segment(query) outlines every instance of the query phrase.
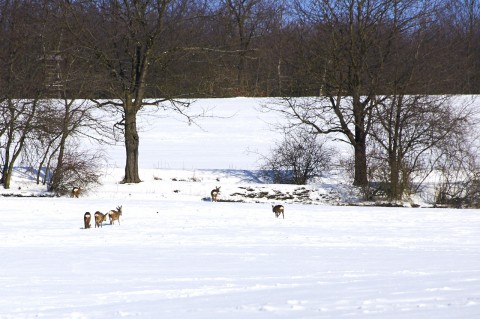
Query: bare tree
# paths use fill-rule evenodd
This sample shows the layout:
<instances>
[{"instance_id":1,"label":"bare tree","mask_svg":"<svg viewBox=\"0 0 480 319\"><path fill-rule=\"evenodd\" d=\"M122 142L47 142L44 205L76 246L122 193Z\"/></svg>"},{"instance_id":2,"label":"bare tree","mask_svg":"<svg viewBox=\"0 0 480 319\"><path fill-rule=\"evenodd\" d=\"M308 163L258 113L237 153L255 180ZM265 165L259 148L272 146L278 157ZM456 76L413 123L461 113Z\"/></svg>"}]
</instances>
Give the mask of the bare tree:
<instances>
[{"instance_id":1,"label":"bare tree","mask_svg":"<svg viewBox=\"0 0 480 319\"><path fill-rule=\"evenodd\" d=\"M316 57L321 67L318 71L318 93L320 97L315 99L286 99L282 111L298 124L310 126L318 133L324 134L337 133L342 134L346 142L352 146L354 154L354 186L364 186L368 185L367 164L367 140L372 124L372 115L376 107L385 97L385 71L392 58L394 39L400 35L408 33L410 29L414 28L418 19L426 14L426 7L419 6L414 0L393 1L384 0L372 1L349 0L345 1L322 0L296 1L296 8L305 23L316 27L317 36L324 41L317 41L323 45L312 48L317 51Z\"/></svg>"},{"instance_id":2,"label":"bare tree","mask_svg":"<svg viewBox=\"0 0 480 319\"><path fill-rule=\"evenodd\" d=\"M377 150L376 159L380 161L379 166L384 168L382 173L376 178L388 185L385 190L390 199L401 199L406 191L413 191L413 177L417 177L417 188L422 180L418 175L422 173L423 179L430 174L438 159L446 153L447 147L453 140L457 144L463 144L465 134L471 134L475 117L474 110L471 103L460 103L446 96L407 96L401 95L390 97L382 102L375 110L375 123L371 135L374 141L371 148ZM378 150L375 145L379 146Z\"/></svg>"},{"instance_id":3,"label":"bare tree","mask_svg":"<svg viewBox=\"0 0 480 319\"><path fill-rule=\"evenodd\" d=\"M453 142L444 145L442 152L439 157L435 167L438 177L435 183L435 191L434 198L429 200L435 205L442 205L452 206L457 208L474 207L476 208L480 207L480 177L479 172L480 164L478 160L478 140L477 133L473 137L469 136L466 140L462 140L461 143Z\"/></svg>"},{"instance_id":4,"label":"bare tree","mask_svg":"<svg viewBox=\"0 0 480 319\"><path fill-rule=\"evenodd\" d=\"M188 10L188 0L163 0L159 1L147 0L127 1L111 0L100 2L91 0L79 2L64 2L65 22L68 29L78 42L85 58L93 62L103 76L102 89L108 100L95 100L99 107L111 106L119 110L123 119L116 126L121 127L124 134L126 155L125 176L123 182L128 183L136 183L140 182L138 162L139 138L137 126L137 114L146 105L158 106L161 102L168 101L173 103L167 105L180 112L188 105L176 102L169 96L147 101L146 91L149 84L149 73L156 64L169 64L171 55L177 48L171 45L170 40L175 38L174 34L176 26L185 21ZM161 81L158 77L155 81Z\"/></svg>"},{"instance_id":5,"label":"bare tree","mask_svg":"<svg viewBox=\"0 0 480 319\"><path fill-rule=\"evenodd\" d=\"M59 21L55 6L43 1L17 1L2 2L1 21L0 35L4 51L0 55L2 69L0 85L4 96L0 105L3 122L0 131L0 137L3 143L2 154L2 182L6 188L10 187L10 180L14 166L20 157L34 167L38 167L37 182L40 182L41 171L46 168L43 182L46 182L49 169L53 170L53 185L57 179L56 171L62 166L67 138L80 134L80 128L88 127L93 136L100 126L98 121L93 119L90 113L93 107L70 98L75 94L79 95L86 93L84 77L80 75L79 70L84 74L88 70L82 65L78 65L78 60L71 53L70 43L63 38L61 30L57 34ZM55 168L50 166L53 156L57 156ZM51 100L52 97L63 97L59 100Z\"/></svg>"},{"instance_id":6,"label":"bare tree","mask_svg":"<svg viewBox=\"0 0 480 319\"><path fill-rule=\"evenodd\" d=\"M101 123L102 119L95 110L95 105L86 100L68 99L61 100L53 100L53 104L49 111L45 112L45 116L39 116L37 120L39 123L39 130L44 133L45 139L43 144L47 146L43 150L43 154L42 160L39 165L40 169L45 168L48 184L49 191L59 192L64 193L65 189L75 186L82 186L83 189L90 183L98 183L98 178L93 180L92 176L97 176L98 164L102 158L101 152L80 148L77 144L78 138L82 137L102 143L108 142L112 138L107 134L112 131L107 129L106 125ZM92 161L91 167L87 165L89 156ZM53 117L46 118L47 114L51 114L54 113ZM77 173L72 175L71 171L73 168ZM49 128L49 133L45 132L45 128ZM65 185L65 181L71 183L71 185ZM66 175L71 175L67 179ZM77 179L72 178L77 175ZM52 174L48 174L49 170ZM90 175L89 179L86 175Z\"/></svg>"},{"instance_id":7,"label":"bare tree","mask_svg":"<svg viewBox=\"0 0 480 319\"><path fill-rule=\"evenodd\" d=\"M6 124L6 129L3 137L5 142L4 149L2 156L2 171L1 182L6 190L10 187L11 179L15 163L22 153L29 138L33 138L35 130L35 117L37 113L37 109L40 108L43 101L39 99L7 99L1 107L5 107L6 109L4 120Z\"/></svg>"},{"instance_id":8,"label":"bare tree","mask_svg":"<svg viewBox=\"0 0 480 319\"><path fill-rule=\"evenodd\" d=\"M46 83L50 91L55 90L57 95L62 97L51 101L50 108L37 116L40 128L48 138L45 144L48 146L40 166L44 165L48 157L47 166L52 172L49 182L49 190L57 192L60 190L65 191L65 181L67 180L77 186L87 187L87 181L92 182L92 178L86 178L86 173L95 176L92 172L98 168L94 160L91 167L82 164L89 155L95 160L100 159L100 153L84 150L84 156L72 156L74 150L68 149L69 143L81 136L102 143L107 143L113 140L111 131L104 122L104 119L99 112L95 112L96 105L87 100L77 98L88 93L90 89L88 78L83 75L89 71L78 58L67 49L63 49L61 42L55 55L58 62L55 85L52 89L51 83ZM82 167L84 174L76 174L79 180L66 179L65 175L70 173L69 169L78 169L77 165ZM54 166L50 165L55 156ZM75 153L80 154L78 148Z\"/></svg>"}]
</instances>

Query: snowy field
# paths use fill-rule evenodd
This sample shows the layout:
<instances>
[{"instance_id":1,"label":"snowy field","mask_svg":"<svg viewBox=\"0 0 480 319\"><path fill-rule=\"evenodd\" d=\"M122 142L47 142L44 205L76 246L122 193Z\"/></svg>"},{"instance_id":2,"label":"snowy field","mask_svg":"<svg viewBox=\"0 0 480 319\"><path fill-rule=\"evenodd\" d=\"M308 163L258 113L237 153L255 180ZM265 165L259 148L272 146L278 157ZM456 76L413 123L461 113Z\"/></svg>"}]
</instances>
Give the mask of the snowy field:
<instances>
[{"instance_id":1,"label":"snowy field","mask_svg":"<svg viewBox=\"0 0 480 319\"><path fill-rule=\"evenodd\" d=\"M141 137L141 177L144 182L136 185L121 185L123 158L122 147L106 148L110 158L102 177L103 185L78 198L0 197L0 318L203 318L207 319L284 318L424 318L447 319L480 318L480 213L476 210L417 208L392 208L319 205L305 205L288 202L268 201L241 203L208 201L211 189L221 185L220 200L242 187L280 188L286 192L293 192L294 186L258 184L252 173L257 159L253 151L271 148L275 136L268 124L275 120L273 115L257 112L258 100L231 99L200 102L214 105L217 113L236 114L232 117L204 119L203 129L165 118L154 123L152 118L145 120ZM120 205L124 208L119 226L105 223L101 228L83 229L84 212L107 211ZM39 191L20 173L12 184L12 192L26 196ZM271 210L272 203L285 205L285 219L275 217ZM308 188L332 185L333 179Z\"/></svg>"}]
</instances>

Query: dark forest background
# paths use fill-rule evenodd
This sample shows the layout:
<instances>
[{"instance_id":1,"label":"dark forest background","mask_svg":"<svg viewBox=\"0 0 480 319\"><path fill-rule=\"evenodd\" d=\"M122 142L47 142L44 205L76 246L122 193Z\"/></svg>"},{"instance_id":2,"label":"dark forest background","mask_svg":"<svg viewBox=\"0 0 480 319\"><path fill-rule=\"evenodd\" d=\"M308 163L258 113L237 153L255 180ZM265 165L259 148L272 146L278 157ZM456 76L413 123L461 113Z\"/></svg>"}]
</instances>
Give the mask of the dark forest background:
<instances>
[{"instance_id":1,"label":"dark forest background","mask_svg":"<svg viewBox=\"0 0 480 319\"><path fill-rule=\"evenodd\" d=\"M320 0L299 1L253 0L217 0L121 1L117 0L87 1L1 0L0 5L0 96L24 97L39 94L55 97L62 92L76 97L91 98L114 97L112 90L112 72L124 73L115 76L129 76L136 71L131 48L136 45L132 38L140 39L139 50L144 50L151 31L161 25L156 31L150 68L146 80L145 97L309 96L321 95L327 88L328 78L336 75L330 66L340 59L352 59L347 51L345 56L332 55L332 46L349 46L347 42L331 41L334 33L348 33L350 28L360 29L369 24L376 25L371 33L358 33L358 37L369 37L372 41L365 41L358 49L366 52L371 68L377 70L377 81L385 84L376 86L377 94L388 93L392 86L390 79L395 77L415 63L415 71L407 70L409 82L401 88L408 94L480 94L480 3L476 0L415 1L409 0L346 1ZM378 55L388 55L388 59L383 59L384 67L378 69ZM357 23L348 18L353 12L357 17ZM392 11L378 16L383 7ZM398 31L392 36L392 27Z\"/></svg>"}]
</instances>

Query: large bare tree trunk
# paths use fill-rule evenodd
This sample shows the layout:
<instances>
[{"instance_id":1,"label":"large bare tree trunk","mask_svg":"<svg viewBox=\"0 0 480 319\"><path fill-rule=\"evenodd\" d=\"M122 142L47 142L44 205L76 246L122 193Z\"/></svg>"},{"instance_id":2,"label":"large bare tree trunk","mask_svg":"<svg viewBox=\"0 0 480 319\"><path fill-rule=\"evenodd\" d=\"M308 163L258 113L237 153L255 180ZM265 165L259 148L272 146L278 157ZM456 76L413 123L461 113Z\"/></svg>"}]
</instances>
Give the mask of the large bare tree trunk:
<instances>
[{"instance_id":1,"label":"large bare tree trunk","mask_svg":"<svg viewBox=\"0 0 480 319\"><path fill-rule=\"evenodd\" d=\"M354 180L353 185L358 186L364 186L368 184L367 166L366 143L365 132L360 132L356 134L355 139L356 142L354 146L354 162L355 160L354 169Z\"/></svg>"},{"instance_id":2,"label":"large bare tree trunk","mask_svg":"<svg viewBox=\"0 0 480 319\"><path fill-rule=\"evenodd\" d=\"M126 154L125 175L123 183L137 183L141 182L139 175L139 137L137 129L136 120L136 112L133 107L131 101L127 101L124 107L125 111L125 144Z\"/></svg>"}]
</instances>

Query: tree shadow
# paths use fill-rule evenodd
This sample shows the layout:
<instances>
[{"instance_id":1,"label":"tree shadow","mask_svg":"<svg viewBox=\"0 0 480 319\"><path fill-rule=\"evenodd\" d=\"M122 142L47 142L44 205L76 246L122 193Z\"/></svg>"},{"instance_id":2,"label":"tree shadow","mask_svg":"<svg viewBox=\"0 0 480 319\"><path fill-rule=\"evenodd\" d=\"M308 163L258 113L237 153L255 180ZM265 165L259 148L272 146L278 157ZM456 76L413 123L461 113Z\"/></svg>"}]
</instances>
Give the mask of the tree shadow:
<instances>
[{"instance_id":1,"label":"tree shadow","mask_svg":"<svg viewBox=\"0 0 480 319\"><path fill-rule=\"evenodd\" d=\"M225 169L218 169L210 170L206 169L202 171L216 172L219 175L238 178L241 182L251 183L255 183L264 184L265 182L263 178L265 176L265 172L261 170L247 170Z\"/></svg>"}]
</instances>

